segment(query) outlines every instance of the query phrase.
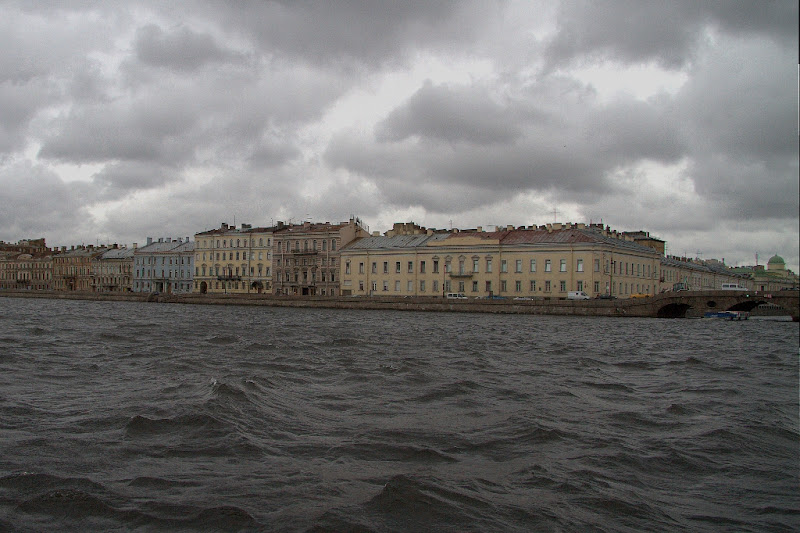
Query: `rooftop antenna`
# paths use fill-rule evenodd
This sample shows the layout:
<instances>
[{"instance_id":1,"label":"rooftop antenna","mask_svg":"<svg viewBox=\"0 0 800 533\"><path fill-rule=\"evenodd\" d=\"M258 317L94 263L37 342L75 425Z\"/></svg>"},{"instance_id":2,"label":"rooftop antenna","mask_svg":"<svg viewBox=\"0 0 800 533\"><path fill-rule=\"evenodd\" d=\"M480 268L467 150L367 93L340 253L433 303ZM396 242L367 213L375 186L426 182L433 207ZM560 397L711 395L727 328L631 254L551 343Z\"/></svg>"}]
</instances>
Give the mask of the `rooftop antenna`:
<instances>
[{"instance_id":1,"label":"rooftop antenna","mask_svg":"<svg viewBox=\"0 0 800 533\"><path fill-rule=\"evenodd\" d=\"M557 208L555 208L553 209L554 217L554 223L558 222L557 221L557 215L558 213Z\"/></svg>"}]
</instances>

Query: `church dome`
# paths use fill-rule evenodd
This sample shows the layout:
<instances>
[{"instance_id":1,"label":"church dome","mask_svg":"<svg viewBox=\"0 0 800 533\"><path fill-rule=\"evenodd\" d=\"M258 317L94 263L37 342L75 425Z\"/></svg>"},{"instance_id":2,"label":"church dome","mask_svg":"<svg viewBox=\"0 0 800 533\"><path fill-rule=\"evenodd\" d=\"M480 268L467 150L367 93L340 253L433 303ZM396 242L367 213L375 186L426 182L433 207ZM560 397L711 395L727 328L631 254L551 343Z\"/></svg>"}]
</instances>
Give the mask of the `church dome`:
<instances>
[{"instance_id":1,"label":"church dome","mask_svg":"<svg viewBox=\"0 0 800 533\"><path fill-rule=\"evenodd\" d=\"M773 270L778 270L785 269L785 262L783 258L776 254L768 260L768 269Z\"/></svg>"}]
</instances>

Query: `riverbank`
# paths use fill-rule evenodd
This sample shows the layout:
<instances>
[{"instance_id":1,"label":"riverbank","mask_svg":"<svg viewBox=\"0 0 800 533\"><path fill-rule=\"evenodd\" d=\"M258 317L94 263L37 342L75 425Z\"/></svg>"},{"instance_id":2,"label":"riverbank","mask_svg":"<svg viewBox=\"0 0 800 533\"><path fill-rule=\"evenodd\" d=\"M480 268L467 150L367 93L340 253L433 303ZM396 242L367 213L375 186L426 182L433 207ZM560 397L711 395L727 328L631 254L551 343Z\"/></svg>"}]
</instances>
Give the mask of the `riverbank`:
<instances>
[{"instance_id":1,"label":"riverbank","mask_svg":"<svg viewBox=\"0 0 800 533\"><path fill-rule=\"evenodd\" d=\"M448 299L436 297L406 297L374 296L368 297L278 296L270 294L160 294L1 290L0 297L41 298L104 301L124 301L179 304L252 306L339 309L418 311L577 316L699 318L706 312L732 308L750 312L754 315L761 314L756 306L774 302L783 305L783 312L797 321L800 314L797 294L755 295L734 294L730 291L702 291L660 294L649 298L575 300L538 298L529 300L501 299ZM770 315L780 313L781 306L774 305L770 310Z\"/></svg>"},{"instance_id":2,"label":"riverbank","mask_svg":"<svg viewBox=\"0 0 800 533\"><path fill-rule=\"evenodd\" d=\"M202 294L185 294L181 295L128 293L67 292L55 291L17 291L5 290L0 292L0 297L38 298L107 301L123 301L207 305L235 305L281 307L412 311L559 315L596 316L648 316L644 309L637 309L636 302L623 300L592 300L584 301L562 300L465 299L447 299L431 297L424 298L382 297L292 297L257 294L244 295Z\"/></svg>"}]
</instances>

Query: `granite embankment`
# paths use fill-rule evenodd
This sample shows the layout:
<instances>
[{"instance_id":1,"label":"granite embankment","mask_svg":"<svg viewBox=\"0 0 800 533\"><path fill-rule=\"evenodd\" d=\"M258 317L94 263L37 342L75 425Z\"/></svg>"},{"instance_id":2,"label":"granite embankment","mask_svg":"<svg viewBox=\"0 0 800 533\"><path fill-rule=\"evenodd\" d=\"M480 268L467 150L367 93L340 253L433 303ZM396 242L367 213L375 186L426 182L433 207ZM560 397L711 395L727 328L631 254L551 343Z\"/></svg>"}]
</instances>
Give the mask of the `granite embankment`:
<instances>
[{"instance_id":1,"label":"granite embankment","mask_svg":"<svg viewBox=\"0 0 800 533\"><path fill-rule=\"evenodd\" d=\"M258 294L186 294L182 295L168 294L110 293L43 291L22 291L2 290L0 296L17 297L109 301L132 301L158 303L211 305L236 305L311 308L487 313L590 316L683 318L681 317L702 317L705 311L736 310L758 313L757 305L775 304L796 321L800 318L800 301L797 291L782 291L771 294L742 293L730 291L701 291L661 294L645 298L574 300L537 298L529 300L501 299L448 299L437 297L413 297L409 298L384 296L360 297L293 297Z\"/></svg>"},{"instance_id":2,"label":"granite embankment","mask_svg":"<svg viewBox=\"0 0 800 533\"><path fill-rule=\"evenodd\" d=\"M164 294L114 293L44 291L22 291L2 290L0 296L13 297L113 301L126 301L183 304L214 305L235 305L347 309L423 311L438 312L454 312L599 316L652 316L648 306L636 305L636 301L618 300L590 300L586 301L552 300L475 299L457 300L432 297L403 298L399 297L291 297L256 294L242 295L200 294L170 295Z\"/></svg>"}]
</instances>

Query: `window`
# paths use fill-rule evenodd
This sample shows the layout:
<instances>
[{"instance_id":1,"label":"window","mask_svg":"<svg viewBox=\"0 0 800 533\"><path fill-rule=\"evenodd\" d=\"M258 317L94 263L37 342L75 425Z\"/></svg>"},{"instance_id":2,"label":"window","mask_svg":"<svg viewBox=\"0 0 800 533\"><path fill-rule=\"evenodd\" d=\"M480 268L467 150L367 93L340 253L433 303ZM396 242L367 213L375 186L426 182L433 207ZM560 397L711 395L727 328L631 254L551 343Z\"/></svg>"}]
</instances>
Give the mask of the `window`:
<instances>
[{"instance_id":1,"label":"window","mask_svg":"<svg viewBox=\"0 0 800 533\"><path fill-rule=\"evenodd\" d=\"M583 291L584 289L584 282L582 281L578 281L577 284L577 290L579 291Z\"/></svg>"},{"instance_id":2,"label":"window","mask_svg":"<svg viewBox=\"0 0 800 533\"><path fill-rule=\"evenodd\" d=\"M595 281L594 284L594 291L595 293L599 293L600 291L600 283L599 281Z\"/></svg>"},{"instance_id":3,"label":"window","mask_svg":"<svg viewBox=\"0 0 800 533\"><path fill-rule=\"evenodd\" d=\"M434 280L432 286L432 292L437 293L438 293L439 287L438 280Z\"/></svg>"},{"instance_id":4,"label":"window","mask_svg":"<svg viewBox=\"0 0 800 533\"><path fill-rule=\"evenodd\" d=\"M486 261L486 271L487 273L491 273L492 271L492 260L491 258L487 258Z\"/></svg>"},{"instance_id":5,"label":"window","mask_svg":"<svg viewBox=\"0 0 800 533\"><path fill-rule=\"evenodd\" d=\"M384 280L383 283L383 291L388 291L388 281Z\"/></svg>"},{"instance_id":6,"label":"window","mask_svg":"<svg viewBox=\"0 0 800 533\"><path fill-rule=\"evenodd\" d=\"M501 271L502 273L506 273L508 272L507 261L508 260L502 259L501 262Z\"/></svg>"},{"instance_id":7,"label":"window","mask_svg":"<svg viewBox=\"0 0 800 533\"><path fill-rule=\"evenodd\" d=\"M561 259L560 262L560 272L566 272L567 270L567 268L566 267L567 263L565 259Z\"/></svg>"},{"instance_id":8,"label":"window","mask_svg":"<svg viewBox=\"0 0 800 533\"><path fill-rule=\"evenodd\" d=\"M583 272L584 270L584 264L583 259L578 259L577 262L577 266L576 268L577 272ZM580 289L578 290L583 290L581 289Z\"/></svg>"},{"instance_id":9,"label":"window","mask_svg":"<svg viewBox=\"0 0 800 533\"><path fill-rule=\"evenodd\" d=\"M472 292L478 292L478 281L473 281L472 284Z\"/></svg>"},{"instance_id":10,"label":"window","mask_svg":"<svg viewBox=\"0 0 800 533\"><path fill-rule=\"evenodd\" d=\"M545 292L551 292L551 283L549 280L545 282Z\"/></svg>"},{"instance_id":11,"label":"window","mask_svg":"<svg viewBox=\"0 0 800 533\"><path fill-rule=\"evenodd\" d=\"M446 273L450 273L452 272L452 268L450 259L447 259L445 263L445 271Z\"/></svg>"},{"instance_id":12,"label":"window","mask_svg":"<svg viewBox=\"0 0 800 533\"><path fill-rule=\"evenodd\" d=\"M365 281L361 280L359 282L359 291L364 291L364 282Z\"/></svg>"},{"instance_id":13,"label":"window","mask_svg":"<svg viewBox=\"0 0 800 533\"><path fill-rule=\"evenodd\" d=\"M433 260L433 273L438 273L439 271L439 261L437 260Z\"/></svg>"},{"instance_id":14,"label":"window","mask_svg":"<svg viewBox=\"0 0 800 533\"><path fill-rule=\"evenodd\" d=\"M383 264L383 272L384 274L388 274L388 261L384 261Z\"/></svg>"},{"instance_id":15,"label":"window","mask_svg":"<svg viewBox=\"0 0 800 533\"><path fill-rule=\"evenodd\" d=\"M519 260L519 259L515 261L515 272L517 273L521 273L522 271L522 260Z\"/></svg>"},{"instance_id":16,"label":"window","mask_svg":"<svg viewBox=\"0 0 800 533\"><path fill-rule=\"evenodd\" d=\"M401 288L400 282L401 281L397 280L395 282L395 289L394 287L395 292L400 292L400 286Z\"/></svg>"},{"instance_id":17,"label":"window","mask_svg":"<svg viewBox=\"0 0 800 533\"><path fill-rule=\"evenodd\" d=\"M372 262L371 270L372 274L376 274L377 272L377 264L376 262Z\"/></svg>"},{"instance_id":18,"label":"window","mask_svg":"<svg viewBox=\"0 0 800 533\"><path fill-rule=\"evenodd\" d=\"M520 280L516 280L515 283L515 292L519 293L520 292L522 291L522 283Z\"/></svg>"},{"instance_id":19,"label":"window","mask_svg":"<svg viewBox=\"0 0 800 533\"><path fill-rule=\"evenodd\" d=\"M401 273L401 262L399 261L397 261L396 264L395 272L397 273Z\"/></svg>"},{"instance_id":20,"label":"window","mask_svg":"<svg viewBox=\"0 0 800 533\"><path fill-rule=\"evenodd\" d=\"M413 281L411 280L410 279L407 283L407 292L412 293L413 291Z\"/></svg>"},{"instance_id":21,"label":"window","mask_svg":"<svg viewBox=\"0 0 800 533\"><path fill-rule=\"evenodd\" d=\"M445 292L449 292L452 290L451 287L451 281L449 280L445 280L444 285L444 290Z\"/></svg>"},{"instance_id":22,"label":"window","mask_svg":"<svg viewBox=\"0 0 800 533\"><path fill-rule=\"evenodd\" d=\"M600 261L599 259L595 259L594 262L594 272L599 272L600 270Z\"/></svg>"},{"instance_id":23,"label":"window","mask_svg":"<svg viewBox=\"0 0 800 533\"><path fill-rule=\"evenodd\" d=\"M566 281L562 280L560 282L560 292L566 292Z\"/></svg>"},{"instance_id":24,"label":"window","mask_svg":"<svg viewBox=\"0 0 800 533\"><path fill-rule=\"evenodd\" d=\"M420 273L423 273L423 275L426 271L426 262L423 260L424 261L420 261Z\"/></svg>"},{"instance_id":25,"label":"window","mask_svg":"<svg viewBox=\"0 0 800 533\"><path fill-rule=\"evenodd\" d=\"M336 241L337 240L333 239L331 241L331 251L335 251L336 249Z\"/></svg>"},{"instance_id":26,"label":"window","mask_svg":"<svg viewBox=\"0 0 800 533\"><path fill-rule=\"evenodd\" d=\"M549 259L545 261L545 272L551 272L551 266L552 268L551 261Z\"/></svg>"},{"instance_id":27,"label":"window","mask_svg":"<svg viewBox=\"0 0 800 533\"><path fill-rule=\"evenodd\" d=\"M473 272L476 273L479 271L479 259L477 258L473 258Z\"/></svg>"},{"instance_id":28,"label":"window","mask_svg":"<svg viewBox=\"0 0 800 533\"><path fill-rule=\"evenodd\" d=\"M485 289L487 293L492 291L492 282L490 281L486 281L485 284Z\"/></svg>"},{"instance_id":29,"label":"window","mask_svg":"<svg viewBox=\"0 0 800 533\"><path fill-rule=\"evenodd\" d=\"M359 264L359 274L363 274L365 273L364 268L364 264L365 263L361 262Z\"/></svg>"},{"instance_id":30,"label":"window","mask_svg":"<svg viewBox=\"0 0 800 533\"><path fill-rule=\"evenodd\" d=\"M459 274L461 274L461 275L465 274L465 259L461 258L459 260ZM463 292L463 290L459 291L462 292Z\"/></svg>"},{"instance_id":31,"label":"window","mask_svg":"<svg viewBox=\"0 0 800 533\"><path fill-rule=\"evenodd\" d=\"M407 265L407 269L408 273L412 273L413 271L413 261L408 261Z\"/></svg>"},{"instance_id":32,"label":"window","mask_svg":"<svg viewBox=\"0 0 800 533\"><path fill-rule=\"evenodd\" d=\"M536 280L531 280L530 283L530 291L532 292L536 291Z\"/></svg>"},{"instance_id":33,"label":"window","mask_svg":"<svg viewBox=\"0 0 800 533\"><path fill-rule=\"evenodd\" d=\"M420 292L423 293L426 291L426 284L425 280L420 280Z\"/></svg>"},{"instance_id":34,"label":"window","mask_svg":"<svg viewBox=\"0 0 800 533\"><path fill-rule=\"evenodd\" d=\"M351 273L350 270L350 263L351 262L347 261L345 267L345 273L349 275Z\"/></svg>"},{"instance_id":35,"label":"window","mask_svg":"<svg viewBox=\"0 0 800 533\"><path fill-rule=\"evenodd\" d=\"M532 272L532 273L536 272L536 259L531 259L530 262L530 272Z\"/></svg>"},{"instance_id":36,"label":"window","mask_svg":"<svg viewBox=\"0 0 800 533\"><path fill-rule=\"evenodd\" d=\"M507 282L506 280L502 280L501 283L501 292L507 292Z\"/></svg>"},{"instance_id":37,"label":"window","mask_svg":"<svg viewBox=\"0 0 800 533\"><path fill-rule=\"evenodd\" d=\"M459 281L458 284L458 292L462 293L465 292L465 282L463 281Z\"/></svg>"}]
</instances>

